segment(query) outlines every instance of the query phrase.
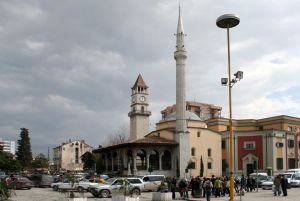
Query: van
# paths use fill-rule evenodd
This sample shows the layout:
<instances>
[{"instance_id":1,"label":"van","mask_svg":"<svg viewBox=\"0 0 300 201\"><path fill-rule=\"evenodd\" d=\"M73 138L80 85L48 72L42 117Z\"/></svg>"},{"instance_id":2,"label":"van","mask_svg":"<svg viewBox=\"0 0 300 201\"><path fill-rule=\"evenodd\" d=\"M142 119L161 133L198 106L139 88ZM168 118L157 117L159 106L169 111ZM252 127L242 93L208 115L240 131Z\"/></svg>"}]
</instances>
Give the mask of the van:
<instances>
[{"instance_id":1,"label":"van","mask_svg":"<svg viewBox=\"0 0 300 201\"><path fill-rule=\"evenodd\" d=\"M259 172L261 173L252 173L251 172L250 177L254 178L257 182L258 183L254 185L257 185L259 187L261 187L262 182L263 182L267 180L268 180L268 176L267 173Z\"/></svg>"},{"instance_id":2,"label":"van","mask_svg":"<svg viewBox=\"0 0 300 201\"><path fill-rule=\"evenodd\" d=\"M35 187L49 187L52 185L50 184L54 182L54 177L52 175L40 174L35 174L31 175L29 179L32 181Z\"/></svg>"},{"instance_id":3,"label":"van","mask_svg":"<svg viewBox=\"0 0 300 201\"><path fill-rule=\"evenodd\" d=\"M158 187L162 184L161 183L165 178L165 176L163 175L147 175L143 176L139 176L137 177L141 178L144 183L144 190L147 191L157 191Z\"/></svg>"},{"instance_id":4,"label":"van","mask_svg":"<svg viewBox=\"0 0 300 201\"><path fill-rule=\"evenodd\" d=\"M296 172L286 172L281 174L284 175L288 182L288 188L292 187L291 186L291 180L299 174L298 172L294 173Z\"/></svg>"},{"instance_id":5,"label":"van","mask_svg":"<svg viewBox=\"0 0 300 201\"><path fill-rule=\"evenodd\" d=\"M285 172L290 173L288 172L296 173L300 173L300 168L296 168L298 169L289 169Z\"/></svg>"}]
</instances>

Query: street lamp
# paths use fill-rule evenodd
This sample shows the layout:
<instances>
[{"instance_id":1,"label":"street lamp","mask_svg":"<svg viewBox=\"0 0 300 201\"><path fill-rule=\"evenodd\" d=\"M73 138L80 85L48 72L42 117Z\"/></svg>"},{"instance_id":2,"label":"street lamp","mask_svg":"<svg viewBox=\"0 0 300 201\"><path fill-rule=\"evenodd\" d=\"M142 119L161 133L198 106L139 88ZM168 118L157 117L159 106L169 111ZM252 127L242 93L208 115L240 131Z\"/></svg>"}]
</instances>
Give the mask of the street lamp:
<instances>
[{"instance_id":1,"label":"street lamp","mask_svg":"<svg viewBox=\"0 0 300 201\"><path fill-rule=\"evenodd\" d=\"M223 28L227 29L227 37L228 57L228 79L224 78L223 77L221 81L223 85L227 85L227 81L228 82L229 96L229 120L230 140L230 191L230 201L233 201L234 197L234 185L233 170L234 166L233 153L233 142L232 121L232 116L231 95L231 89L234 84L239 80L243 78L243 74L240 70L235 74L234 74L236 78L232 80L231 80L230 59L230 51L229 28L235 27L239 24L240 20L237 15L231 14L226 14L217 18L216 23L216 24L219 28Z\"/></svg>"}]
</instances>

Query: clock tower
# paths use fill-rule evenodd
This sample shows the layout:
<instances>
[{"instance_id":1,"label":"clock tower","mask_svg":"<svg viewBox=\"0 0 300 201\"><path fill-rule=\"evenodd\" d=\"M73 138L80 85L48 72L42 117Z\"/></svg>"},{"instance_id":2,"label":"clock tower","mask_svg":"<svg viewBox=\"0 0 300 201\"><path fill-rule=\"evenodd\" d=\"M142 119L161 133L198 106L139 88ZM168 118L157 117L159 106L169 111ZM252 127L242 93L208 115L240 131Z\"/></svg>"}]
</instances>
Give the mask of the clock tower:
<instances>
[{"instance_id":1,"label":"clock tower","mask_svg":"<svg viewBox=\"0 0 300 201\"><path fill-rule=\"evenodd\" d=\"M149 133L149 117L151 113L148 109L149 104L147 103L149 102L148 97L148 93L147 91L148 87L145 83L141 75L139 74L137 79L135 83L131 89L132 89L131 100L131 111L127 114L130 118L130 135L129 140L134 140L143 138L145 135Z\"/></svg>"}]
</instances>

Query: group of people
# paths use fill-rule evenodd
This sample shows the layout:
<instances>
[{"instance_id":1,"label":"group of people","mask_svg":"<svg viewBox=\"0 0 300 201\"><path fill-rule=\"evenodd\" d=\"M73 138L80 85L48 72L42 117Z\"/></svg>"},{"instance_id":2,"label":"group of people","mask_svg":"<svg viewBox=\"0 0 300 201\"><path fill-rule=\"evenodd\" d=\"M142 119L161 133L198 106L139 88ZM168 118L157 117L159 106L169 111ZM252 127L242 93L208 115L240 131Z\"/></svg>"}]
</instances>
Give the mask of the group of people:
<instances>
[{"instance_id":1,"label":"group of people","mask_svg":"<svg viewBox=\"0 0 300 201\"><path fill-rule=\"evenodd\" d=\"M284 175L278 175L274 178L273 182L274 186L273 192L274 190L274 196L279 196L281 195L281 191L282 189L283 196L287 196L287 192L288 182Z\"/></svg>"},{"instance_id":2,"label":"group of people","mask_svg":"<svg viewBox=\"0 0 300 201\"><path fill-rule=\"evenodd\" d=\"M222 177L215 177L213 174L211 178L199 177L192 178L188 183L188 179L182 179L178 181L174 178L172 179L171 184L172 198L175 199L175 194L176 190L178 190L182 199L187 199L189 196L189 190L191 190L191 197L206 197L207 201L210 201L211 196L218 197L222 197L230 194L230 178L226 176ZM243 175L240 180L234 180L235 193L246 192L251 192L255 189L256 185L256 179L249 177L245 178Z\"/></svg>"}]
</instances>

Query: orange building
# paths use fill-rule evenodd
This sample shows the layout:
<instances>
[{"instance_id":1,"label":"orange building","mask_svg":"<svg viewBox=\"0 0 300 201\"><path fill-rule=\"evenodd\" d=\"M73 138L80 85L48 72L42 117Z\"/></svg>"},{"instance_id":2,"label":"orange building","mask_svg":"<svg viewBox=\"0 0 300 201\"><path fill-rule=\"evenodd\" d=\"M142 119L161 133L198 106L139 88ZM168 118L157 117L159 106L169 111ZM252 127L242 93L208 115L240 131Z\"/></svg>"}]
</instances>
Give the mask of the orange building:
<instances>
[{"instance_id":1,"label":"orange building","mask_svg":"<svg viewBox=\"0 0 300 201\"><path fill-rule=\"evenodd\" d=\"M251 174L257 167L259 171L271 170L275 173L281 172L287 169L299 168L300 164L299 165L300 156L299 151L300 143L299 139L300 129L300 118L282 115L260 119L253 119L233 120L233 132L234 140L233 138L234 154L234 168L235 174ZM222 172L228 174L229 152L229 124L228 119L222 118L216 118L214 119L210 119L206 121L208 128L214 131L222 133Z\"/></svg>"}]
</instances>

